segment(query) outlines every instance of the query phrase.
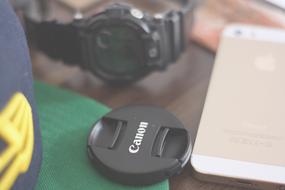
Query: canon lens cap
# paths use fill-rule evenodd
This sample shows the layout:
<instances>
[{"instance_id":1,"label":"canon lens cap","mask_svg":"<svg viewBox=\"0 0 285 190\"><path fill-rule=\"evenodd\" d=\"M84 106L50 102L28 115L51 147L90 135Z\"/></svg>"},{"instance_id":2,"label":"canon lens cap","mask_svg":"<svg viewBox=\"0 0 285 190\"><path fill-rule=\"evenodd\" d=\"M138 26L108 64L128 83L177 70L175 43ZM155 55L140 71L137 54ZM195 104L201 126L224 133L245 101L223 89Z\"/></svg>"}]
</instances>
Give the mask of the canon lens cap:
<instances>
[{"instance_id":1,"label":"canon lens cap","mask_svg":"<svg viewBox=\"0 0 285 190\"><path fill-rule=\"evenodd\" d=\"M99 171L113 180L124 184L133 185L148 185L159 182L181 172L191 156L192 146L190 135L181 122L172 114L162 108L151 106L128 106L122 108L116 109L106 115L96 123L91 132L88 141L88 155Z\"/></svg>"}]
</instances>

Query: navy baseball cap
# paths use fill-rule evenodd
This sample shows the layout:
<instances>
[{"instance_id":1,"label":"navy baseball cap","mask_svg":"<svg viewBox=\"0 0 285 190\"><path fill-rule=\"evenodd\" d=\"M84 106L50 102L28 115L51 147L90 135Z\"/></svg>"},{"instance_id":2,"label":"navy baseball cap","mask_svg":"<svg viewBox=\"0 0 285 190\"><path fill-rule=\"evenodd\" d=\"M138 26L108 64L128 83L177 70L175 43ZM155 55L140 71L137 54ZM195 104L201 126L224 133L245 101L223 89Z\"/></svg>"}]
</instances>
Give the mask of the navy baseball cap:
<instances>
[{"instance_id":1,"label":"navy baseball cap","mask_svg":"<svg viewBox=\"0 0 285 190\"><path fill-rule=\"evenodd\" d=\"M39 125L33 92L33 81L30 61L28 49L24 32L11 6L7 0L1 0L0 3L0 190L29 190L33 189L37 180L41 162L41 138Z\"/></svg>"}]
</instances>

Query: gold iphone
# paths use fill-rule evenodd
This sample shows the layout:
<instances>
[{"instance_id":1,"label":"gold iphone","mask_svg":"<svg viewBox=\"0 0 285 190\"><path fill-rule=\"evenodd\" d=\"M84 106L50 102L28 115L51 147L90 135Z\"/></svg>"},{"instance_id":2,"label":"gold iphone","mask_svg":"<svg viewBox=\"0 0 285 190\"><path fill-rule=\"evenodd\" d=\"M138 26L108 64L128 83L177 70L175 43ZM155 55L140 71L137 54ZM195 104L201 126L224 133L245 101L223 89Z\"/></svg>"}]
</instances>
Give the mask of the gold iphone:
<instances>
[{"instance_id":1,"label":"gold iphone","mask_svg":"<svg viewBox=\"0 0 285 190\"><path fill-rule=\"evenodd\" d=\"M224 30L218 51L198 132L191 160L192 167L197 178L204 180L229 184L254 189L279 190L285 190L285 32L281 30L245 25L231 25Z\"/></svg>"}]
</instances>

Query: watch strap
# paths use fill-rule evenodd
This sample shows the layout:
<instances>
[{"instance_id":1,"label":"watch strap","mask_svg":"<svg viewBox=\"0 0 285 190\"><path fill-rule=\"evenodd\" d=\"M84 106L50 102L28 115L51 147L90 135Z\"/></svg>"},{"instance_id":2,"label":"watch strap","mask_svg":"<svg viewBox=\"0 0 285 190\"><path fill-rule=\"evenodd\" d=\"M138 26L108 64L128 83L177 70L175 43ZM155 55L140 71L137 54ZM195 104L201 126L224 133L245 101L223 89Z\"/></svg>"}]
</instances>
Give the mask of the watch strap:
<instances>
[{"instance_id":1,"label":"watch strap","mask_svg":"<svg viewBox=\"0 0 285 190\"><path fill-rule=\"evenodd\" d=\"M184 43L185 40L184 35L184 29L183 16L180 12L174 11L170 11L172 12L167 13L165 18L166 26L169 38L170 48L171 48L170 53L171 51L170 60L171 62L175 62L178 58L181 53L182 52L183 52L185 48Z\"/></svg>"},{"instance_id":2,"label":"watch strap","mask_svg":"<svg viewBox=\"0 0 285 190\"><path fill-rule=\"evenodd\" d=\"M31 45L36 47L39 50L43 52L51 58L56 59L63 60L65 63L73 65L80 65L82 62L82 55L80 38L78 28L73 24L65 24L59 23L55 21L49 21L37 22L30 19L26 17L25 20L25 25L29 41Z\"/></svg>"},{"instance_id":3,"label":"watch strap","mask_svg":"<svg viewBox=\"0 0 285 190\"><path fill-rule=\"evenodd\" d=\"M170 45L172 49L171 52L171 61L173 62L177 60L180 55L185 49L188 43L188 34L187 32L193 21L193 16L189 16L193 14L193 12L195 4L195 0L178 0L181 5L181 10L177 11L170 11L166 14L164 18L166 22L167 32L168 30L170 41Z\"/></svg>"}]
</instances>

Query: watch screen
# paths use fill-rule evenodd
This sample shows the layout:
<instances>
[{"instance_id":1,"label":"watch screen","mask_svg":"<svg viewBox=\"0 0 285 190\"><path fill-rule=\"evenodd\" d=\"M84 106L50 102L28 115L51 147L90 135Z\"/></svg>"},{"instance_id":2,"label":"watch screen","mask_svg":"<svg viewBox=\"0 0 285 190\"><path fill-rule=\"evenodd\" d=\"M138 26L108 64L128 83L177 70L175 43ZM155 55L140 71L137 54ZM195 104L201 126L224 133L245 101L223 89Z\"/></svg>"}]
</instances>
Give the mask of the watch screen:
<instances>
[{"instance_id":1,"label":"watch screen","mask_svg":"<svg viewBox=\"0 0 285 190\"><path fill-rule=\"evenodd\" d=\"M139 35L136 31L131 28L124 26L109 26L101 28L94 36L95 42L95 53L96 63L99 68L104 72L111 74L118 75L133 75L139 71L143 70L144 64L144 52L143 43Z\"/></svg>"}]
</instances>

